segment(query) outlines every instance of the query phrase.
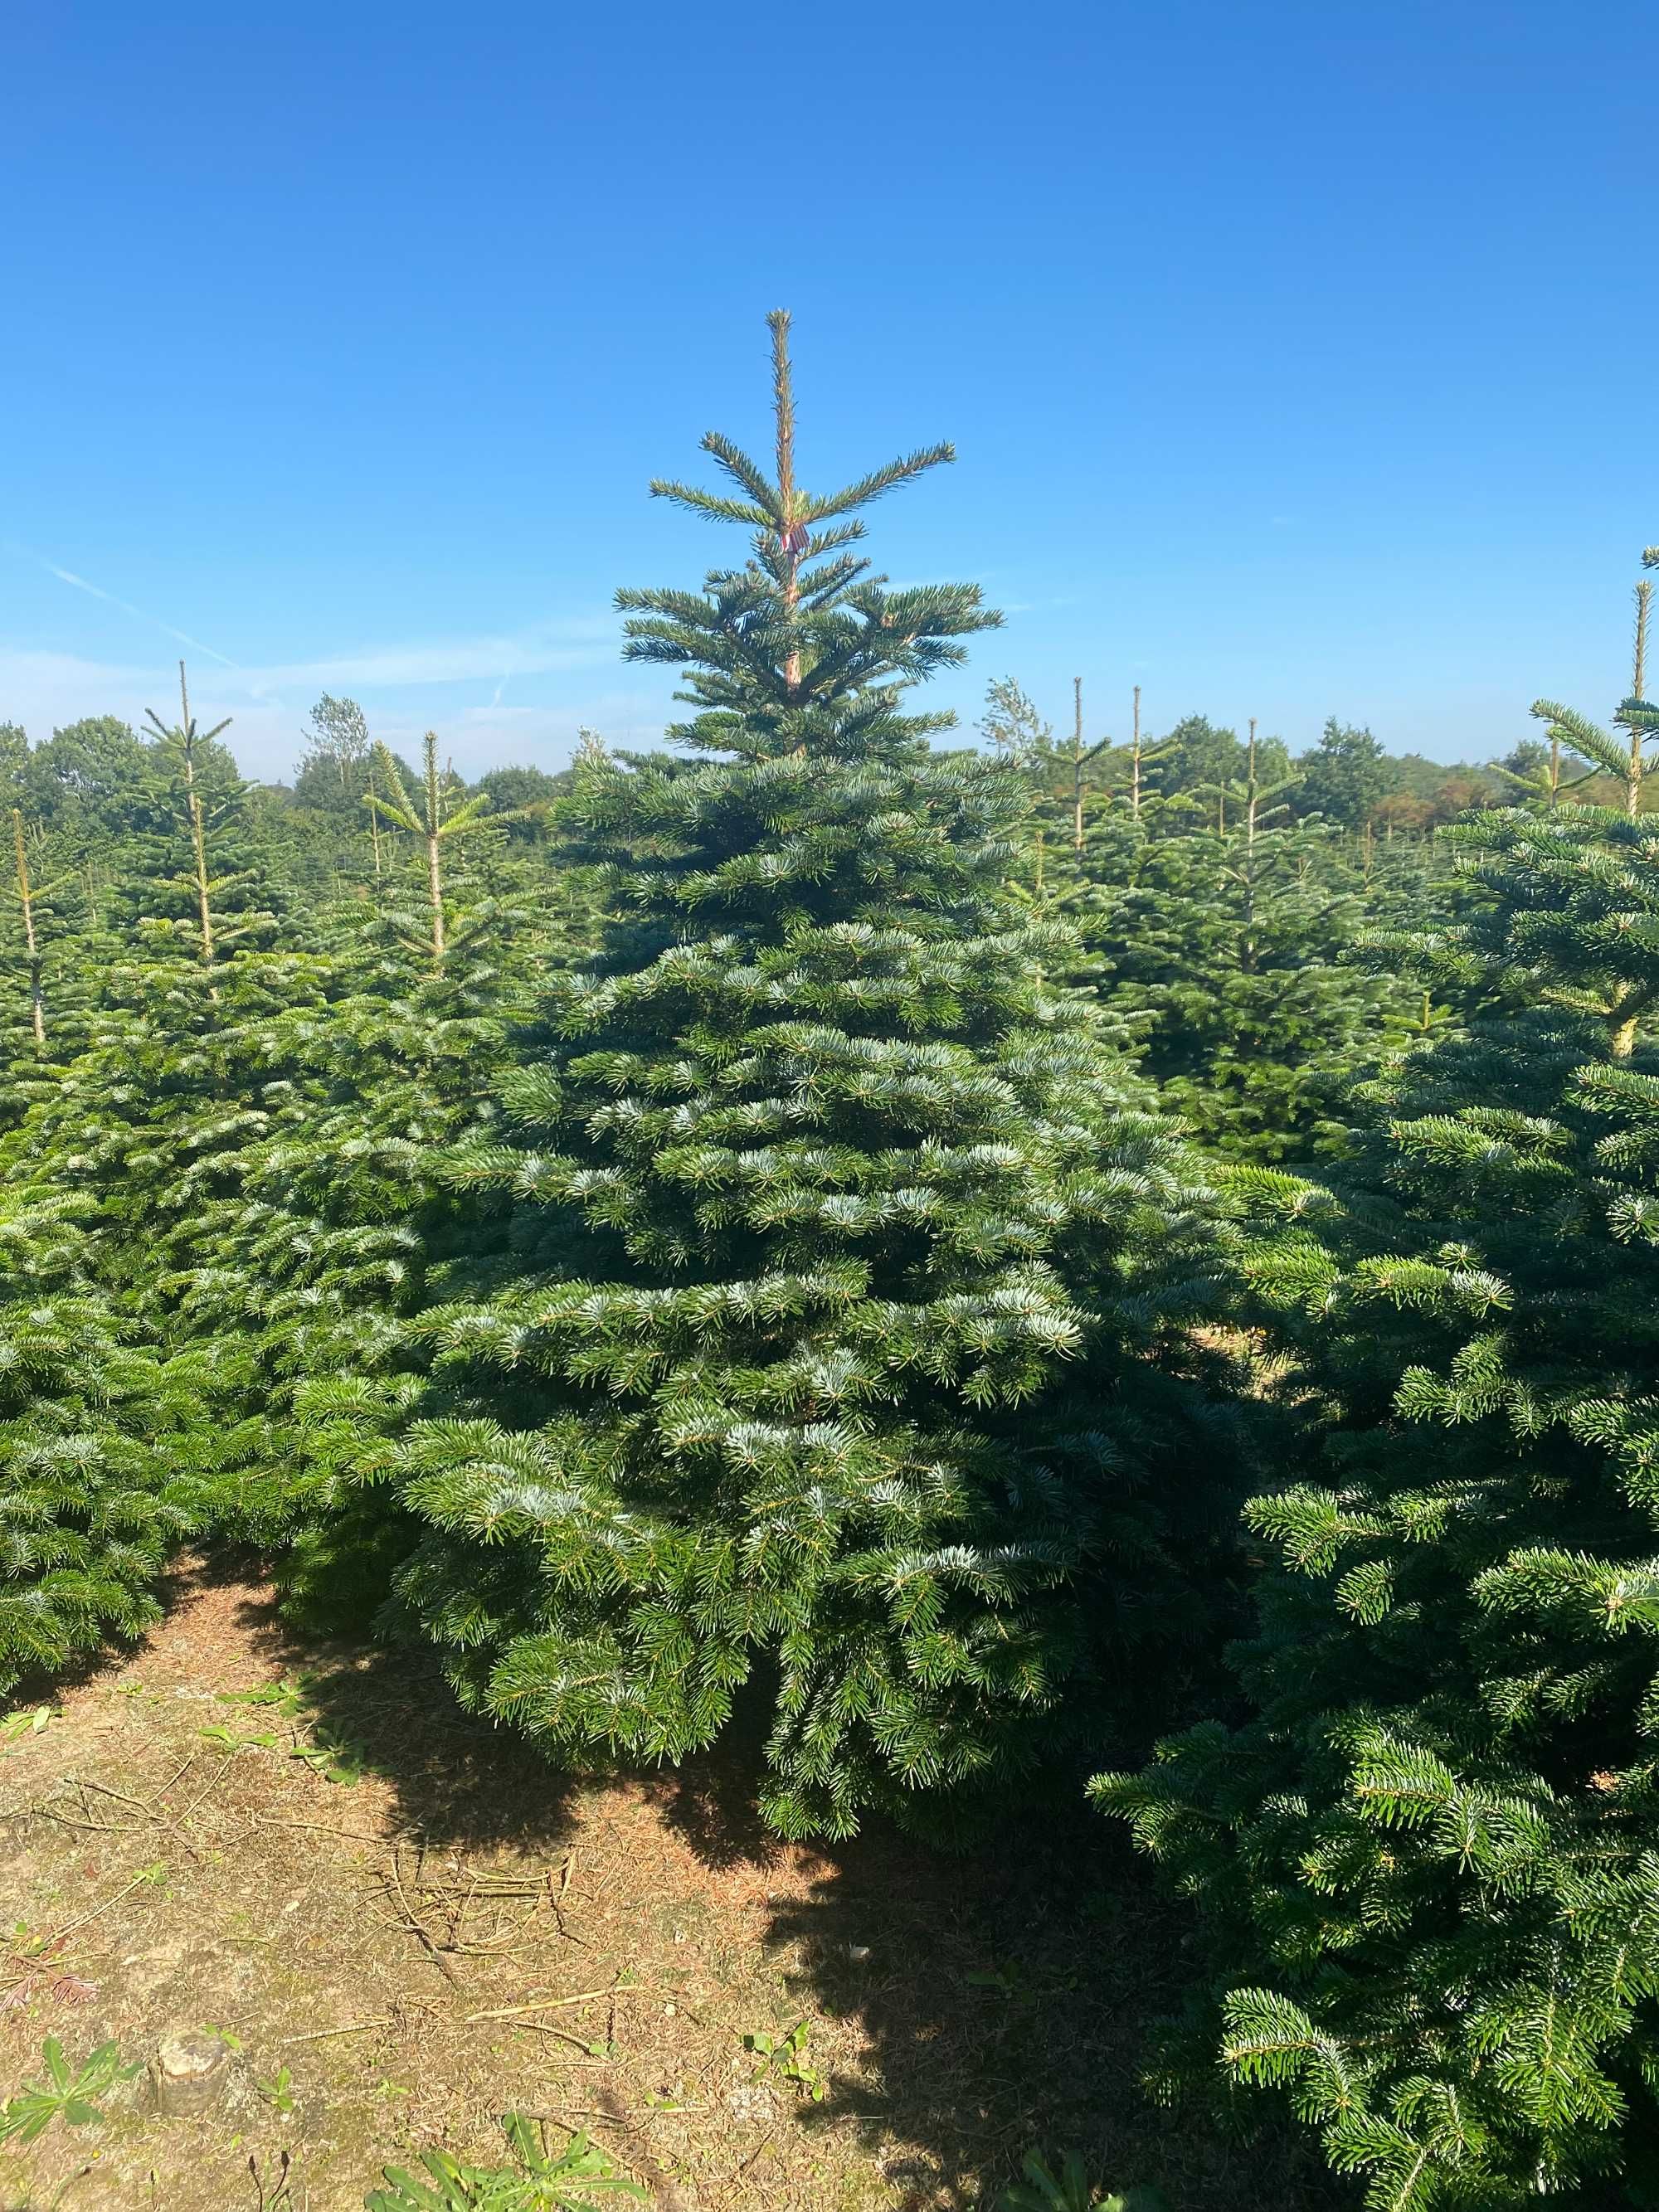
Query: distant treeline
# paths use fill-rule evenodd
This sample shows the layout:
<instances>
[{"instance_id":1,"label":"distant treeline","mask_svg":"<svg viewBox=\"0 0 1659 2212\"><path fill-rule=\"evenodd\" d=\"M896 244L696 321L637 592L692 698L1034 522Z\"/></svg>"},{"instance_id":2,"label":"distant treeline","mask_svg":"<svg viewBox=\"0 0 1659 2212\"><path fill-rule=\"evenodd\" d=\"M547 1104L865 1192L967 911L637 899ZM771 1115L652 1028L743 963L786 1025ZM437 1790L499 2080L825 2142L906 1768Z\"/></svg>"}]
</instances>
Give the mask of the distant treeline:
<instances>
[{"instance_id":1,"label":"distant treeline","mask_svg":"<svg viewBox=\"0 0 1659 2212\"><path fill-rule=\"evenodd\" d=\"M1343 830L1425 834L1474 807L1512 802L1548 783L1551 747L1524 738L1499 762L1440 763L1417 753L1391 755L1371 731L1330 718L1316 745L1294 756L1279 736L1256 739L1256 773L1263 785L1285 783L1285 807L1297 819L1316 815ZM1206 819L1219 806L1224 821L1224 789L1247 774L1249 739L1198 713L1183 717L1161 735L1103 744L1078 733L1058 736L1016 681L993 682L979 729L987 744L1024 762L1037 781L1060 797L1079 781L1091 817L1115 802L1161 803L1170 829L1182 813ZM159 736L100 714L56 728L50 738L32 745L20 724L0 722L0 805L20 808L31 825L83 854L125 836L165 831L177 809L171 769L158 753ZM281 822L288 842L337 867L367 839L374 756L365 715L356 702L324 696L313 711L290 781L244 782L230 753L217 744L204 748L204 773L210 799L239 791L269 829ZM537 841L545 833L543 810L568 788L570 771L506 764L457 787L487 795L515 840ZM1607 804L1612 780L1598 777L1579 794ZM406 784L419 781L416 769L396 755Z\"/></svg>"},{"instance_id":2,"label":"distant treeline","mask_svg":"<svg viewBox=\"0 0 1659 2212\"><path fill-rule=\"evenodd\" d=\"M1103 741L1089 734L1080 716L1059 734L1014 678L992 682L978 728L987 743L1026 763L1057 796L1079 784L1091 813L1115 799L1174 801L1194 815L1212 814L1228 786L1247 776L1252 744L1260 782L1281 787L1286 810L1296 819L1317 816L1338 828L1383 834L1430 832L1474 808L1548 796L1563 778L1586 777L1575 795L1601 804L1618 804L1620 787L1612 775L1589 774L1589 763L1571 755L1563 762L1559 743L1522 738L1500 760L1442 763L1414 752L1392 755L1370 729L1328 718L1317 744L1295 756L1279 736L1245 736L1198 713L1184 716L1165 732Z\"/></svg>"}]
</instances>

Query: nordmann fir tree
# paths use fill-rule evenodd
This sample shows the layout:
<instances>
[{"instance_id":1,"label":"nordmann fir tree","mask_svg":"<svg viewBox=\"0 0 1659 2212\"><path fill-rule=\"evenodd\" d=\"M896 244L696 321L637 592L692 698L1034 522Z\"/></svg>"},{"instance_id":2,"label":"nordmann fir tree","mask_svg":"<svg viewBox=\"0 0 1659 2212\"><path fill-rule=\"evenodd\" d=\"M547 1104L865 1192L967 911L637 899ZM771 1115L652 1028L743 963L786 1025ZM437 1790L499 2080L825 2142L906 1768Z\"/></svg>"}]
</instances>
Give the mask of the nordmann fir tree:
<instances>
[{"instance_id":1,"label":"nordmann fir tree","mask_svg":"<svg viewBox=\"0 0 1659 2212\"><path fill-rule=\"evenodd\" d=\"M0 901L8 909L8 940L0 951L0 985L6 995L0 1014L0 1127L11 1125L54 1082L53 1063L64 1049L55 1017L50 1036L46 1013L48 962L55 984L62 969L64 932L59 906L65 887L54 872L42 878L43 841L29 829L21 808L12 808L9 819L10 882L0 889Z\"/></svg>"},{"instance_id":2,"label":"nordmann fir tree","mask_svg":"<svg viewBox=\"0 0 1659 2212\"><path fill-rule=\"evenodd\" d=\"M1279 2084L1376 2207L1653 2204L1659 2166L1659 1065L1650 1016L1659 998L1659 837L1640 813L1640 741L1602 765L1626 785L1617 805L1480 814L1451 833L1478 890L1461 953L1485 985L1485 1012L1395 1076L1370 1167L1344 1197L1262 1176L1263 1233L1252 1268L1269 1338L1291 1362L1286 1398L1316 1471L1249 1505L1249 1522L1278 1553L1238 1668L1259 1717L1232 1730L1213 1721L1165 1743L1148 1771L1101 1784L1101 1795L1209 1909L1219 1969L1209 2044L1243 2081ZM1652 727L1639 698L1620 710L1627 726Z\"/></svg>"},{"instance_id":3,"label":"nordmann fir tree","mask_svg":"<svg viewBox=\"0 0 1659 2212\"><path fill-rule=\"evenodd\" d=\"M187 911L157 921L190 947L203 969L210 1003L216 997L216 968L235 945L246 941L268 941L276 933L276 916L253 902L264 886L245 850L234 852L233 866L215 876L209 861L210 830L229 830L229 843L246 847L240 779L216 795L206 783L200 764L211 759L215 742L231 724L228 717L206 732L200 731L190 710L185 665L179 661L180 720L169 726L151 708L146 714L155 732L162 775L174 778L179 821L187 846L188 860L165 884Z\"/></svg>"},{"instance_id":4,"label":"nordmann fir tree","mask_svg":"<svg viewBox=\"0 0 1659 2212\"><path fill-rule=\"evenodd\" d=\"M425 1302L428 1272L448 1256L458 1199L432 1172L442 1148L491 1118L488 1087L532 974L539 975L586 950L582 900L552 896L503 863L505 814L466 799L434 773L427 781L428 818L442 825L437 875L423 836L404 878L389 861L384 911L348 935L333 956L343 994L249 1038L263 1057L271 1112L267 1139L245 1160L240 1193L223 1224L241 1264L222 1275L210 1240L197 1237L188 1285L204 1321L231 1340L246 1331L258 1342L264 1404L283 1476L273 1503L289 1539L278 1571L290 1605L316 1620L359 1619L385 1595L386 1573L410 1546L402 1508L380 1482L375 1449L410 1406L417 1389L400 1321Z\"/></svg>"},{"instance_id":5,"label":"nordmann fir tree","mask_svg":"<svg viewBox=\"0 0 1659 2212\"><path fill-rule=\"evenodd\" d=\"M479 1292L438 1310L426 1325L452 1398L400 1446L404 1497L431 1531L398 1581L399 1617L437 1641L464 1702L520 1724L552 1754L678 1759L719 1735L745 1683L770 1713L766 1816L784 1834L848 1834L872 1806L944 1821L1002 1797L1066 1731L1092 1731L1107 1686L1146 1699L1146 1641L1194 1610L1176 1558L1185 1516L1206 1541L1216 1517L1201 1404L1181 1378L1181 1316L1206 1296L1214 1252L1207 1193L1099 1042L1088 1009L1042 981L1054 944L1001 899L1023 796L1008 766L927 748L949 716L903 713L902 696L995 620L970 586L890 587L853 553L866 506L951 458L943 446L891 463L828 497L797 483L787 315L773 315L776 473L714 434L703 441L733 489L656 484L660 496L753 532L751 558L693 591L624 592L630 657L684 669L694 719L672 733L692 757L585 762L578 805L617 858L622 915L592 970L550 989L500 1099L513 1139L464 1148L449 1163L495 1252Z\"/></svg>"},{"instance_id":6,"label":"nordmann fir tree","mask_svg":"<svg viewBox=\"0 0 1659 2212\"><path fill-rule=\"evenodd\" d=\"M383 744L374 750L386 794L371 787L367 802L374 820L408 831L416 841L423 862L425 896L424 932L434 966L441 966L453 931L447 920L442 862L446 845L454 846L491 811L489 798L482 793L469 798L453 789L453 780L438 767L436 732L428 731L423 744L424 770L419 803L410 797L393 756ZM471 927L475 934L488 927L488 915L474 914Z\"/></svg>"},{"instance_id":7,"label":"nordmann fir tree","mask_svg":"<svg viewBox=\"0 0 1659 2212\"><path fill-rule=\"evenodd\" d=\"M84 877L57 847L15 809L11 817L11 882L0 882L0 903L11 908L0 927L11 933L0 956L0 1132L17 1126L30 1109L54 1100L69 1069L100 1030L112 969L131 952L130 940L103 927L86 894Z\"/></svg>"},{"instance_id":8,"label":"nordmann fir tree","mask_svg":"<svg viewBox=\"0 0 1659 2212\"><path fill-rule=\"evenodd\" d=\"M252 906L262 881L232 762L191 718L181 671L181 718L161 725L146 770L169 801L177 836L147 837L139 851L155 875L130 886L142 920L109 966L82 1039L15 1133L6 1165L15 1178L70 1201L85 1230L78 1270L108 1303L112 1325L152 1351L179 1423L174 1457L196 1471L195 1498L211 1524L272 1533L272 1494L287 1487L295 1460L283 1433L276 1384L298 1322L310 1322L301 1356L322 1367L325 1326L345 1302L391 1301L413 1229L356 1219L349 1206L371 1170L375 1148L364 1127L330 1128L336 1147L327 1151L319 1118L350 1096L351 994L360 971L325 952L314 932ZM308 1121L314 1143L306 1173L290 1152L272 1169L268 1156ZM349 1197L324 1212L312 1206L320 1156ZM392 1055L375 1055L377 1080L391 1079ZM439 1129L416 1126L414 1140L428 1143Z\"/></svg>"},{"instance_id":9,"label":"nordmann fir tree","mask_svg":"<svg viewBox=\"0 0 1659 2212\"><path fill-rule=\"evenodd\" d=\"M89 1240L76 1201L28 1184L9 1170L0 1206L0 1695L94 1647L107 1635L136 1636L156 1616L151 1588L177 1543L202 1523L208 1491L191 1450L188 1413L153 1346L99 1288L88 1267Z\"/></svg>"},{"instance_id":10,"label":"nordmann fir tree","mask_svg":"<svg viewBox=\"0 0 1659 2212\"><path fill-rule=\"evenodd\" d=\"M98 1239L100 1272L111 1286L141 1297L155 1279L153 1203L176 1187L179 1151L190 1160L213 1148L205 1129L236 1117L241 1103L218 1060L219 992L228 963L278 933L279 917L251 902L263 885L238 808L240 782L216 738L226 726L202 733L191 715L180 668L182 720L170 727L151 714L158 735L149 771L158 787L165 783L174 836L148 839L143 854L152 872L130 887L140 918L102 984L81 1051L18 1138L17 1154L60 1185L93 1198L110 1233ZM189 1206L189 1191L176 1192L176 1202Z\"/></svg>"},{"instance_id":11,"label":"nordmann fir tree","mask_svg":"<svg viewBox=\"0 0 1659 2212\"><path fill-rule=\"evenodd\" d=\"M103 979L78 1051L58 1064L8 1138L0 1166L8 1194L0 1245L0 1684L57 1664L109 1633L134 1634L155 1615L149 1589L177 1544L214 1518L227 1431L225 1384L208 1370L167 1358L166 1316L154 1292L157 1253L152 1194L162 1133L173 1136L167 1164L174 1166L204 1115L223 1117L227 1104L202 1045L216 997L213 894L226 886L208 873L204 815L195 777L200 741L186 708L161 750L181 772L179 795L192 860L168 886L189 889L194 919L180 938L164 921L122 976ZM20 838L19 883L34 893Z\"/></svg>"},{"instance_id":12,"label":"nordmann fir tree","mask_svg":"<svg viewBox=\"0 0 1659 2212\"><path fill-rule=\"evenodd\" d=\"M193 1527L281 1547L281 1579L312 1614L364 1616L384 1595L389 1567L409 1547L396 1507L340 1474L343 1458L359 1474L358 1430L369 1419L385 1427L414 1386L399 1358L398 1321L423 1302L427 1264L441 1251L452 1200L428 1173L432 1151L477 1120L477 1088L497 1055L526 927L497 900L476 900L459 837L447 841L447 957L434 966L425 861L409 886L389 876L386 915L359 902L283 923L279 942L203 964L200 938L154 931L114 973L91 1047L64 1069L13 1142L8 1166L51 1191L70 1194L91 1231L83 1265L122 1326L161 1358L158 1386L176 1418L173 1462L195 1474ZM215 836L236 831L223 821L204 839L209 881L215 879Z\"/></svg>"},{"instance_id":13,"label":"nordmann fir tree","mask_svg":"<svg viewBox=\"0 0 1659 2212\"><path fill-rule=\"evenodd\" d=\"M82 1011L79 1036L9 1139L3 1165L9 1183L67 1206L76 1230L76 1295L102 1301L112 1340L143 1351L169 1422L167 1451L182 1482L188 1473L197 1532L211 1521L247 1460L250 1425L243 1380L255 1354L252 1339L220 1345L204 1358L165 1283L168 1240L179 1221L200 1222L217 1159L246 1141L256 1113L226 1054L228 979L244 980L248 947L277 930L277 917L251 906L258 872L234 865L246 849L233 763L191 717L181 673L182 720L164 726L144 763L149 790L175 835L146 832L139 849L160 878L125 886L143 918L100 975L94 1004ZM281 1003L283 994L266 980L262 1004ZM216 848L222 845L234 866L216 870ZM164 1546L148 1560L152 1573L164 1563ZM174 1541L187 1525L175 1516L169 1527Z\"/></svg>"},{"instance_id":14,"label":"nordmann fir tree","mask_svg":"<svg viewBox=\"0 0 1659 2212\"><path fill-rule=\"evenodd\" d=\"M1347 1140L1349 1091L1421 1017L1421 993L1391 974L1366 972L1355 951L1372 915L1364 884L1327 825L1285 820L1295 773L1261 776L1254 723L1241 775L1200 788L1217 825L1171 835L1154 813L1097 841L1085 865L1094 882L1078 909L1078 930L1102 968L1100 991L1107 1007L1143 1025L1147 1070L1202 1144L1231 1158L1268 1163L1340 1151Z\"/></svg>"},{"instance_id":15,"label":"nordmann fir tree","mask_svg":"<svg viewBox=\"0 0 1659 2212\"><path fill-rule=\"evenodd\" d=\"M400 1402L395 1322L421 1304L428 1257L441 1249L447 1203L434 1188L425 1162L476 1118L476 1089L499 1048L526 920L500 900L477 896L464 855L491 834L485 801L459 801L436 769L430 740L428 800L451 868L447 884L424 852L411 869L388 866L383 912L356 901L283 928L283 941L206 967L194 993L162 963L138 971L143 994L112 1048L79 1065L51 1124L51 1139L97 1188L175 1359L199 1368L216 1412L223 1498L220 1525L264 1541L294 1538L286 1579L319 1592L351 1545L363 1554L348 1579L360 1590L382 1572L386 1514L336 1492L338 1449L355 1442L356 1414ZM389 783L406 801L394 764Z\"/></svg>"},{"instance_id":16,"label":"nordmann fir tree","mask_svg":"<svg viewBox=\"0 0 1659 2212\"><path fill-rule=\"evenodd\" d=\"M32 876L23 817L20 808L11 810L15 873L15 896L22 933L26 960L31 1028L37 1055L45 1055L46 1037L42 979L44 959L38 928L43 909L56 887L43 884Z\"/></svg>"}]
</instances>

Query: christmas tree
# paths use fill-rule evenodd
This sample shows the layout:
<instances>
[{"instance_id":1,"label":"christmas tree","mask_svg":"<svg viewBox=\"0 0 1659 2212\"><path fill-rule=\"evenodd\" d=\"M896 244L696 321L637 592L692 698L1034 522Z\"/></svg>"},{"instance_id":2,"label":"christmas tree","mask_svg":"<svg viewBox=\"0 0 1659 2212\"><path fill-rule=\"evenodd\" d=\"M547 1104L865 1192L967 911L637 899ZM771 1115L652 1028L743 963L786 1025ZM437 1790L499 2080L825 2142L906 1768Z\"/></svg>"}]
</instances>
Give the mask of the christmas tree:
<instances>
[{"instance_id":1,"label":"christmas tree","mask_svg":"<svg viewBox=\"0 0 1659 2212\"><path fill-rule=\"evenodd\" d=\"M704 440L729 489L658 483L659 495L751 532L750 558L692 590L623 592L630 656L686 672L680 755L616 761L591 747L577 781L592 848L613 854L619 913L592 969L550 985L499 1094L501 1135L459 1150L447 1171L477 1208L472 1284L426 1322L445 1395L397 1447L405 1498L430 1533L398 1580L398 1619L435 1639L464 1700L518 1723L555 1754L678 1759L719 1735L745 1684L771 1715L766 1814L783 1833L848 1833L872 1805L916 1814L998 1799L1066 1732L1094 1732L1107 1690L1148 1698L1147 1642L1191 1626L1193 1560L1217 1541L1219 1453L1182 1322L1207 1304L1217 1251L1209 1196L1076 995L1047 981L1066 944L1005 896L1026 796L1017 769L927 746L951 717L905 711L904 695L995 620L969 586L891 587L854 552L866 507L951 459L935 446L819 497L797 483L787 317L772 317L776 444L771 474L721 435Z\"/></svg>"},{"instance_id":2,"label":"christmas tree","mask_svg":"<svg viewBox=\"0 0 1659 2212\"><path fill-rule=\"evenodd\" d=\"M1121 873L1102 883L1079 915L1080 933L1103 966L1100 989L1106 1006L1141 1021L1149 1073L1201 1142L1224 1155L1265 1163L1314 1157L1346 1144L1352 1088L1420 1018L1420 992L1364 963L1359 949L1371 916L1362 889L1322 824L1269 825L1255 835L1240 826L1137 840L1122 856Z\"/></svg>"},{"instance_id":3,"label":"christmas tree","mask_svg":"<svg viewBox=\"0 0 1659 2212\"><path fill-rule=\"evenodd\" d=\"M1149 1770L1102 1784L1101 1794L1208 1906L1218 1948L1218 2043L1236 2076L1284 2085L1340 2168L1369 2175L1370 2204L1515 2206L1616 2180L1634 2191L1659 2170L1659 1686L1655 1523L1659 1522L1659 1056L1642 1030L1659 980L1659 868L1638 805L1648 708L1621 709L1635 738L1601 765L1620 773L1622 804L1483 813L1452 833L1476 896L1457 951L1483 1002L1467 1030L1401 1064L1381 1093L1389 1117L1342 1195L1261 1176L1263 1230L1251 1267L1260 1318L1290 1367L1283 1395L1312 1472L1251 1503L1249 1525L1276 1553L1238 1668L1258 1717L1235 1729L1213 1721L1167 1742Z\"/></svg>"},{"instance_id":4,"label":"christmas tree","mask_svg":"<svg viewBox=\"0 0 1659 2212\"><path fill-rule=\"evenodd\" d=\"M0 1209L0 1695L114 1635L136 1636L156 1613L150 1589L176 1545L204 1522L211 1491L197 1462L188 1408L152 1344L100 1291L88 1266L89 1237L71 1200L10 1176Z\"/></svg>"},{"instance_id":5,"label":"christmas tree","mask_svg":"<svg viewBox=\"0 0 1659 2212\"><path fill-rule=\"evenodd\" d=\"M1422 927L1431 917L1419 872L1407 888L1396 867L1370 873L1328 824L1286 818L1299 780L1276 741L1259 746L1253 723L1237 774L1192 787L1179 801L1152 797L1136 816L1119 798L1076 850L1044 849L1049 900L1075 921L1104 1006L1133 1027L1165 1107L1180 1113L1207 1150L1263 1164L1339 1152L1346 1145L1352 1086L1425 1018L1421 993L1385 963L1366 962L1364 941L1380 921L1399 921L1402 888L1411 919Z\"/></svg>"},{"instance_id":6,"label":"christmas tree","mask_svg":"<svg viewBox=\"0 0 1659 2212\"><path fill-rule=\"evenodd\" d=\"M266 1542L293 1540L288 1578L319 1589L354 1546L360 1554L344 1580L384 1592L385 1516L356 1491L338 1497L339 1417L311 1403L341 1377L377 1407L398 1396L395 1321L417 1306L447 1205L423 1170L431 1149L474 1121L476 1085L498 1050L526 918L476 889L465 857L489 836L485 801L460 801L434 769L428 792L448 880L426 849L387 856L382 911L352 900L336 909L270 914L250 904L258 871L234 865L256 846L234 787L227 789L187 705L155 748L155 773L172 772L178 840L155 839L149 856L160 880L130 884L140 919L104 977L82 1048L55 1069L11 1139L10 1163L27 1183L71 1200L88 1231L82 1267L124 1328L155 1349L191 1434L187 1455L204 1486L198 1523Z\"/></svg>"}]
</instances>

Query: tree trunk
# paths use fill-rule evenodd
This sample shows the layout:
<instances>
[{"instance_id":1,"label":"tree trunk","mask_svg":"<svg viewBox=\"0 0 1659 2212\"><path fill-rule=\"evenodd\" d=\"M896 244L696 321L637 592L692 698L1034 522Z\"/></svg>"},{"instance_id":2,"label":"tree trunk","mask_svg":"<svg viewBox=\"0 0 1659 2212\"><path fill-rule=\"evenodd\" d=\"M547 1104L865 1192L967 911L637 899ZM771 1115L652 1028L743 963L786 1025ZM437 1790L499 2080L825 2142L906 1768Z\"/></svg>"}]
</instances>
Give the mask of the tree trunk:
<instances>
[{"instance_id":1,"label":"tree trunk","mask_svg":"<svg viewBox=\"0 0 1659 2212\"><path fill-rule=\"evenodd\" d=\"M1614 1059L1625 1059L1632 1055L1637 1038L1638 1018L1659 994L1659 985L1645 985L1636 988L1609 1012L1607 1018L1610 1024L1610 1048Z\"/></svg>"},{"instance_id":2,"label":"tree trunk","mask_svg":"<svg viewBox=\"0 0 1659 2212\"><path fill-rule=\"evenodd\" d=\"M1073 754L1073 839L1075 849L1081 854L1085 846L1083 755L1083 729L1080 677L1074 678L1074 725Z\"/></svg>"},{"instance_id":3,"label":"tree trunk","mask_svg":"<svg viewBox=\"0 0 1659 2212\"><path fill-rule=\"evenodd\" d=\"M15 807L13 816L19 896L22 916L28 965L32 1024L37 1055L44 1051L46 1037L42 995L42 969L33 918L33 894L28 872L21 811Z\"/></svg>"},{"instance_id":4,"label":"tree trunk","mask_svg":"<svg viewBox=\"0 0 1659 2212\"><path fill-rule=\"evenodd\" d=\"M188 802L195 866L203 963L211 976L215 957L209 881L206 861L204 832L200 799L192 788L189 793ZM210 984L210 999L216 1004L218 998L216 985Z\"/></svg>"},{"instance_id":5,"label":"tree trunk","mask_svg":"<svg viewBox=\"0 0 1659 2212\"><path fill-rule=\"evenodd\" d=\"M440 841L435 834L428 834L427 840L428 887L432 915L432 942L434 963L441 963L445 955L444 914L440 854Z\"/></svg>"},{"instance_id":6,"label":"tree trunk","mask_svg":"<svg viewBox=\"0 0 1659 2212\"><path fill-rule=\"evenodd\" d=\"M784 566L783 590L786 610L792 617L798 607L800 555L797 540L798 523L796 490L793 474L794 425L792 376L788 347L790 314L780 309L769 317L773 336L776 453L781 550ZM799 688L802 673L801 656L798 651L788 653L783 672L792 695ZM805 750L799 745L795 750L798 756Z\"/></svg>"}]
</instances>

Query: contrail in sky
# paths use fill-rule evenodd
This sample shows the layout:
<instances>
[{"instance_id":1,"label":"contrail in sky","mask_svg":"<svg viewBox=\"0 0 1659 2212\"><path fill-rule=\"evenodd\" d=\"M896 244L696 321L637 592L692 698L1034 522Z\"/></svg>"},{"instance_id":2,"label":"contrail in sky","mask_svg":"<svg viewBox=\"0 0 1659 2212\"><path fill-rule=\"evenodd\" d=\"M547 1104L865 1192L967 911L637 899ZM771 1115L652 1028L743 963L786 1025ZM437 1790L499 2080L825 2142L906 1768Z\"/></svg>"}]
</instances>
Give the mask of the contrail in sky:
<instances>
[{"instance_id":1,"label":"contrail in sky","mask_svg":"<svg viewBox=\"0 0 1659 2212\"><path fill-rule=\"evenodd\" d=\"M27 557L62 582L112 605L135 619L151 624L169 636L228 668L238 668L238 664L204 642L149 614L86 579L24 548L18 548Z\"/></svg>"}]
</instances>

